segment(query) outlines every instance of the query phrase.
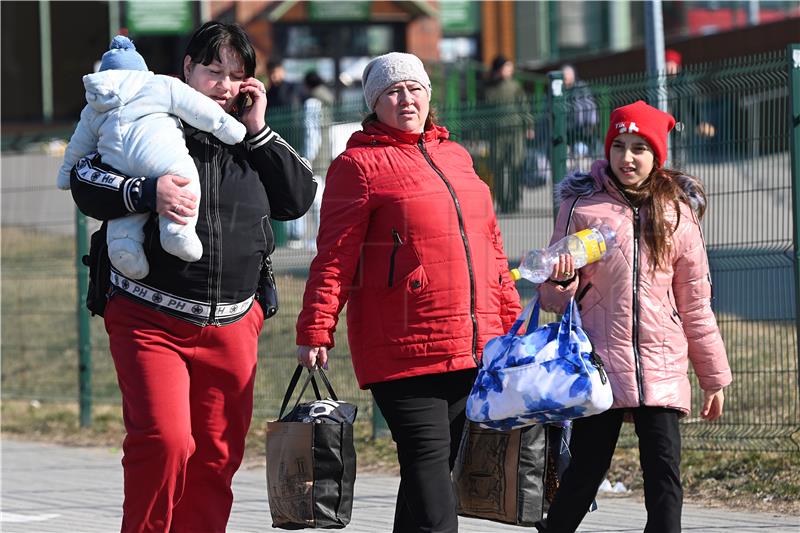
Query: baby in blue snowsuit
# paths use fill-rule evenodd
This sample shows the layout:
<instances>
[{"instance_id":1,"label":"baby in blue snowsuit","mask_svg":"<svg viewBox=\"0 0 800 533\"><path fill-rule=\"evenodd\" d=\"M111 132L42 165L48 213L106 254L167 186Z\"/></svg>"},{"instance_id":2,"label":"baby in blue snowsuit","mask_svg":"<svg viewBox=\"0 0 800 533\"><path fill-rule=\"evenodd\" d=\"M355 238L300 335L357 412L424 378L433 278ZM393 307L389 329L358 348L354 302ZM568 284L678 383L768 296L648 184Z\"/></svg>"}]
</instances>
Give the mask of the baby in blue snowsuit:
<instances>
[{"instance_id":1,"label":"baby in blue snowsuit","mask_svg":"<svg viewBox=\"0 0 800 533\"><path fill-rule=\"evenodd\" d=\"M102 161L128 176L159 177L168 174L178 175L191 180L186 186L200 200L199 173L186 147L180 120L214 135L227 145L242 142L246 132L245 126L206 96L196 91L178 79L149 72L144 60L128 37L116 36L102 59L99 72L83 76L87 102L65 152L64 161L58 175L57 184L60 189L70 189L70 171L80 158L96 150L101 155ZM108 252L112 265L124 275L133 279L143 279L149 272L149 265L143 249L144 235L143 228L151 213L132 213L127 216L109 221L107 231ZM185 261L198 261L204 250L195 230L197 219L194 215L183 225L159 216L160 241L163 249Z\"/></svg>"}]
</instances>

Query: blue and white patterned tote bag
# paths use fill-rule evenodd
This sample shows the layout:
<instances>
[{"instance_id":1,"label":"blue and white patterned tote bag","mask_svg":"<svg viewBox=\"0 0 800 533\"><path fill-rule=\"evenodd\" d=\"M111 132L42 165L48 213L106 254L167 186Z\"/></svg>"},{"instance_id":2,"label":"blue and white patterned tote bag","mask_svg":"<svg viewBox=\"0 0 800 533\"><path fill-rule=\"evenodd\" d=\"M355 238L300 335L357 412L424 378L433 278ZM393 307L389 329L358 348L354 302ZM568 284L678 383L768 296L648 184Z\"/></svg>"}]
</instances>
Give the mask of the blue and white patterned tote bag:
<instances>
[{"instance_id":1,"label":"blue and white patterned tote bag","mask_svg":"<svg viewBox=\"0 0 800 533\"><path fill-rule=\"evenodd\" d=\"M475 383L467 399L466 412L467 418L487 428L507 430L539 423L547 423L573 419L598 414L610 408L613 400L610 384L599 357L594 353L591 342L581 327L580 315L576 304L571 300L560 321L531 329L538 325L540 305L537 293L515 322L508 334L490 340L484 349L482 364ZM516 334L529 315L528 332L523 335Z\"/></svg>"}]
</instances>

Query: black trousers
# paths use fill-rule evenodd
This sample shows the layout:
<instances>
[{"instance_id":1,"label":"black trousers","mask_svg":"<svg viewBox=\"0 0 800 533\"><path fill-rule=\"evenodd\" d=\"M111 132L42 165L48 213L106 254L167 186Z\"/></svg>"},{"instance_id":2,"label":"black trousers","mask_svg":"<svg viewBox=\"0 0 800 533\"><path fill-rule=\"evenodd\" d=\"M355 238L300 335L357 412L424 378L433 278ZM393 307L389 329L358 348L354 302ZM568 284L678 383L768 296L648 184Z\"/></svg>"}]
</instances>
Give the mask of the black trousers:
<instances>
[{"instance_id":1,"label":"black trousers","mask_svg":"<svg viewBox=\"0 0 800 533\"><path fill-rule=\"evenodd\" d=\"M570 445L571 459L545 520L537 526L541 533L573 533L584 518L611 463L626 410L615 409L593 416L574 420ZM654 407L639 407L631 410L639 442L640 462L643 473L645 500L648 518L644 533L680 533L681 521L683 494L680 478L680 465L681 445L677 410Z\"/></svg>"},{"instance_id":2,"label":"black trousers","mask_svg":"<svg viewBox=\"0 0 800 533\"><path fill-rule=\"evenodd\" d=\"M396 506L393 533L456 533L458 529L455 496L450 475L456 456L465 420L466 399L477 375L477 368L461 371L433 374L374 384L370 387L375 400L387 422L397 449L401 477Z\"/></svg>"}]
</instances>

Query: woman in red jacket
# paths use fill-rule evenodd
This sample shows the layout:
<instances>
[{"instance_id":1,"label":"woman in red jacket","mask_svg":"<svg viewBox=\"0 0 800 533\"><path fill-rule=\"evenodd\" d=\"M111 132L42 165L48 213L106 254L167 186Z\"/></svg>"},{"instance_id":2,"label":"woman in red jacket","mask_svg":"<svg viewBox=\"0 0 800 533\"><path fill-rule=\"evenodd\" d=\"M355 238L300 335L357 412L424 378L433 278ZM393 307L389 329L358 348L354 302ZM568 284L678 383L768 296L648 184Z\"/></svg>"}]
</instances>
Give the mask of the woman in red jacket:
<instances>
[{"instance_id":1,"label":"woman in red jacket","mask_svg":"<svg viewBox=\"0 0 800 533\"><path fill-rule=\"evenodd\" d=\"M412 54L392 53L374 58L365 68L362 80L370 114L328 171L322 205L317 257L312 263L297 327L298 360L305 366L326 365L339 313L347 302L348 335L353 365L360 387L370 389L388 424L397 445L401 474L394 528L394 532L456 532L458 525L450 474L465 419L464 408L486 341L507 331L520 311L518 294L512 282L488 187L475 174L470 156L460 145L449 140L448 130L435 124L430 111L431 83L420 60Z\"/></svg>"}]
</instances>

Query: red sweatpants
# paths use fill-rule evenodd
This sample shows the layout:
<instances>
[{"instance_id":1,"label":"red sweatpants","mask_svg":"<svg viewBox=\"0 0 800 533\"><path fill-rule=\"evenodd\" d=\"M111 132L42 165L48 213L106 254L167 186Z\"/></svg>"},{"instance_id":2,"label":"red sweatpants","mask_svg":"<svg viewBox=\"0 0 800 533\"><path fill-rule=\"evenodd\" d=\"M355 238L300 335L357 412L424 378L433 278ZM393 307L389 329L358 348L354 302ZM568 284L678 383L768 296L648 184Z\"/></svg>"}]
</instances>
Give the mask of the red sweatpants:
<instances>
[{"instance_id":1,"label":"red sweatpants","mask_svg":"<svg viewBox=\"0 0 800 533\"><path fill-rule=\"evenodd\" d=\"M224 533L232 504L231 480L241 462L252 413L257 354L257 339L263 325L263 314L257 302L242 320L223 327L200 327L141 305L118 294L109 302L105 312L105 323L122 395L124 424L127 432L123 445L124 493L122 532Z\"/></svg>"}]
</instances>

